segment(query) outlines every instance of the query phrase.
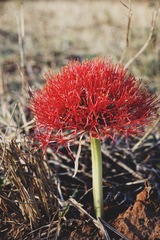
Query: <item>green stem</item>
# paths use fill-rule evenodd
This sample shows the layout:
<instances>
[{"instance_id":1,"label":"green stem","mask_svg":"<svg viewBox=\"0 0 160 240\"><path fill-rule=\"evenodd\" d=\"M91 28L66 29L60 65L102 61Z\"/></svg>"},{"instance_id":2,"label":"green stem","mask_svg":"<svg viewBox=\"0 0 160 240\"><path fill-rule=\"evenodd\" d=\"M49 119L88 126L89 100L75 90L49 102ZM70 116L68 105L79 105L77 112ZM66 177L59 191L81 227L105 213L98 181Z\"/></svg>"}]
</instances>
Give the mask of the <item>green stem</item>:
<instances>
[{"instance_id":1,"label":"green stem","mask_svg":"<svg viewBox=\"0 0 160 240\"><path fill-rule=\"evenodd\" d=\"M92 166L92 180L93 194L94 206L97 219L98 217L103 217L103 197L102 180L102 160L101 147L99 139L98 139L91 137L91 148Z\"/></svg>"}]
</instances>

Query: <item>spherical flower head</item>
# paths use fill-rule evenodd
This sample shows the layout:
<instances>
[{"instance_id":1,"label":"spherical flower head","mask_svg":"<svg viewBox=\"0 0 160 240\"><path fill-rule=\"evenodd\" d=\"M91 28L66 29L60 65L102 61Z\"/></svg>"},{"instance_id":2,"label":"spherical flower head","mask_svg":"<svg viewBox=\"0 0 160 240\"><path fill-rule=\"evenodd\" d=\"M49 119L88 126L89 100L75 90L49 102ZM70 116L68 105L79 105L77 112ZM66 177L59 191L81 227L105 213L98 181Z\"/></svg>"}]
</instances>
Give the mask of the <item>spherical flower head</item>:
<instances>
[{"instance_id":1,"label":"spherical flower head","mask_svg":"<svg viewBox=\"0 0 160 240\"><path fill-rule=\"evenodd\" d=\"M64 144L73 143L77 136L87 133L91 137L97 138L101 140L109 137L113 138L117 135L132 135L132 136L143 133L144 127L154 119L157 113L159 101L156 95L151 95L148 90L142 82L129 73L121 64L113 64L110 60L98 59L93 59L92 61L86 60L81 63L77 61L73 61L61 69L60 73L54 73L50 72L45 74L46 83L41 90L36 91L33 95L31 101L31 108L35 116L37 137L41 143L43 148L49 145L58 147Z\"/></svg>"}]
</instances>

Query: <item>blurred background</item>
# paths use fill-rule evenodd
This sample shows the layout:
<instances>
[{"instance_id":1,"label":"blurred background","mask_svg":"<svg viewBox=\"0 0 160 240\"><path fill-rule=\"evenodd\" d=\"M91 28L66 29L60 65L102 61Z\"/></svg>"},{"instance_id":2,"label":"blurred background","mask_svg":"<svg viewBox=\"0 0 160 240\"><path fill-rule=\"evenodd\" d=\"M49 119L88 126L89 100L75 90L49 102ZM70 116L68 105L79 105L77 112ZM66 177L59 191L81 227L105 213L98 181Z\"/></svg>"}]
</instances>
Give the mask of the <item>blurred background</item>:
<instances>
[{"instance_id":1,"label":"blurred background","mask_svg":"<svg viewBox=\"0 0 160 240\"><path fill-rule=\"evenodd\" d=\"M145 49L132 63L127 66L136 77L141 78L149 84L151 91L156 91L160 92L160 37L159 16L153 21L153 16L157 10L160 2L148 0L144 1L112 0L104 1L106 0L94 1L90 0L64 1L21 1L0 1L0 64L1 68L0 75L0 91L1 95L17 90L20 86L24 84L24 79L30 86L41 87L43 72L50 68L55 72L62 66L67 63L69 59L75 59L82 60L86 58L90 59L94 57L110 57L115 62L121 62L126 65L144 45L147 40L149 40Z\"/></svg>"}]
</instances>

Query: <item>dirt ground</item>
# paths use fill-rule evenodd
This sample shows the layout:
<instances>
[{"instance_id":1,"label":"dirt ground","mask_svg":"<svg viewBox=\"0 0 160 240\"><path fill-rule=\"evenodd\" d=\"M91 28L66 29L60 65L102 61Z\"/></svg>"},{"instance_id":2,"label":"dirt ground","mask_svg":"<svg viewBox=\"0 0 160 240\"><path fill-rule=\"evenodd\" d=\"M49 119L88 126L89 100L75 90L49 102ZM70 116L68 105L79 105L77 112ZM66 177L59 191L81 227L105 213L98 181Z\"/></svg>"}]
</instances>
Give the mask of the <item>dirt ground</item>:
<instances>
[{"instance_id":1,"label":"dirt ground","mask_svg":"<svg viewBox=\"0 0 160 240\"><path fill-rule=\"evenodd\" d=\"M28 108L30 95L30 89L40 88L44 83L42 76L49 69L57 71L71 59L82 60L86 58L101 57L112 58L114 62L121 62L126 65L146 44L146 49L140 53L128 67L131 72L135 74L137 78L141 78L148 84L150 91L160 93L160 39L159 16L153 21L158 5L158 1L131 1L131 9L128 1L78 1L0 1L0 239L5 240L51 239L64 240L98 240L109 239L118 240L122 239L137 240L160 240L160 130L159 119L146 130L146 134L142 137L130 138L128 144L123 137L115 142L108 140L102 144L103 166L104 215L103 219L96 220L93 209L90 146L88 141L82 142L82 148L77 175L73 179L74 169L74 163L65 148L61 148L61 154L56 154L49 148L45 157L42 152L32 138L34 125L33 116ZM71 150L75 155L79 145L78 140ZM131 25L129 21L131 16Z\"/></svg>"}]
</instances>

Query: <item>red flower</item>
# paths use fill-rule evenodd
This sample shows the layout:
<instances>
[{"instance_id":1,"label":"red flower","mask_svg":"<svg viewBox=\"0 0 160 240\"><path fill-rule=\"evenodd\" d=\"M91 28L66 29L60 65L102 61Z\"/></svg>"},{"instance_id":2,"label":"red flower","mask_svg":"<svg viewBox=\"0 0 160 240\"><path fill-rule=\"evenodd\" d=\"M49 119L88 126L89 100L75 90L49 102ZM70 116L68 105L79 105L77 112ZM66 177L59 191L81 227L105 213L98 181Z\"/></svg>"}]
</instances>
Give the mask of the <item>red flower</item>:
<instances>
[{"instance_id":1,"label":"red flower","mask_svg":"<svg viewBox=\"0 0 160 240\"><path fill-rule=\"evenodd\" d=\"M48 145L59 145L74 141L76 137L84 133L87 133L94 138L103 139L109 137L114 138L115 134L122 135L134 135L142 133L145 126L151 122L155 116L158 108L159 101L156 95L151 95L141 81L130 75L122 65L118 64L112 64L109 60L107 61L100 59L94 59L91 61L86 60L81 63L77 61L75 62L71 62L63 68L60 73L54 73L44 74L47 81L42 90L38 90L33 96L31 100L31 108L35 116L38 138L44 148Z\"/></svg>"}]
</instances>

